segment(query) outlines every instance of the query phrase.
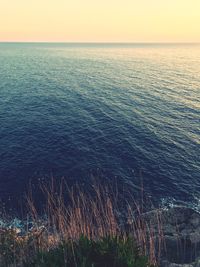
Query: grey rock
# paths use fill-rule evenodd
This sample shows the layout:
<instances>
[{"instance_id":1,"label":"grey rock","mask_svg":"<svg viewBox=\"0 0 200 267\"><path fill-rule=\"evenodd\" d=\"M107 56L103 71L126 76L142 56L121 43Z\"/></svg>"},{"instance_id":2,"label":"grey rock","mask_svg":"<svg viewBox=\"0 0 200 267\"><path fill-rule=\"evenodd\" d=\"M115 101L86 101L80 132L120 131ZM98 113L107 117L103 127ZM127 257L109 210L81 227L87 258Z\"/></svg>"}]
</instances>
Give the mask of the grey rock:
<instances>
[{"instance_id":1,"label":"grey rock","mask_svg":"<svg viewBox=\"0 0 200 267\"><path fill-rule=\"evenodd\" d=\"M192 209L183 207L177 207L166 210L160 209L149 212L142 215L145 222L146 222L153 227L156 239L158 239L161 234L163 235L163 247L161 257L167 261L168 265L161 264L164 267L177 267L181 266L183 267L200 266L200 263L194 263L199 256L200 258L200 214Z\"/></svg>"},{"instance_id":2,"label":"grey rock","mask_svg":"<svg viewBox=\"0 0 200 267\"><path fill-rule=\"evenodd\" d=\"M165 260L161 261L160 265L158 266L163 267L200 267L200 259L198 259L194 262L189 264L182 264L170 263L169 261Z\"/></svg>"},{"instance_id":3,"label":"grey rock","mask_svg":"<svg viewBox=\"0 0 200 267\"><path fill-rule=\"evenodd\" d=\"M161 266L164 267L194 267L194 265L190 264L178 264L172 263L165 261L167 262L163 262Z\"/></svg>"}]
</instances>

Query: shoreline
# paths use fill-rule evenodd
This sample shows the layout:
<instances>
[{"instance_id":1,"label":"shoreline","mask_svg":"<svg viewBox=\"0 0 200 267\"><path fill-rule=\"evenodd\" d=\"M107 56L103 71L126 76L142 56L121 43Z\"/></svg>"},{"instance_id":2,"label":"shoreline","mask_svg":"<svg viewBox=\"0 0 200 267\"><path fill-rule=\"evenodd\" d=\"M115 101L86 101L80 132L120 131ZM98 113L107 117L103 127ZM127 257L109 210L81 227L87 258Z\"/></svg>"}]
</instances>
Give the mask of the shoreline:
<instances>
[{"instance_id":1,"label":"shoreline","mask_svg":"<svg viewBox=\"0 0 200 267\"><path fill-rule=\"evenodd\" d=\"M177 267L181 266L186 267L200 266L200 213L192 209L187 207L178 207L173 207L166 209L154 209L144 213L140 215L142 219L142 221L151 226L153 232L155 240L159 240L159 235L162 234L162 238L164 238L165 246L160 252L160 267ZM23 222L19 220L14 219L11 224L7 223L3 224L0 223L0 234L3 229L7 229L14 230L19 237L25 237L29 233L33 231L38 234L46 231L46 226L48 223L43 219L38 221L36 226L35 223L37 222ZM125 225L125 227L128 231L135 219L129 219ZM158 216L160 223L162 220L162 226L158 224Z\"/></svg>"}]
</instances>

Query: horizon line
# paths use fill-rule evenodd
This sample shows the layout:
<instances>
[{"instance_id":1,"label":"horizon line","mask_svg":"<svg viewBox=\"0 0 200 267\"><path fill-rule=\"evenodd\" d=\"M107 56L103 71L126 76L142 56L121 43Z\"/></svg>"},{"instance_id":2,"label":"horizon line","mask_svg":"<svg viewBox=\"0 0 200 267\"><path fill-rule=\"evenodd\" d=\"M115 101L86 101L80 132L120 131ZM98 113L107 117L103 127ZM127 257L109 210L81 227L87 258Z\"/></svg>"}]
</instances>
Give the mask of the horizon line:
<instances>
[{"instance_id":1,"label":"horizon line","mask_svg":"<svg viewBox=\"0 0 200 267\"><path fill-rule=\"evenodd\" d=\"M200 42L167 42L169 41L164 42L160 41L156 42L140 42L142 41L134 42L122 42L116 41L118 42L104 41L98 41L100 42L94 41L0 41L0 43L42 43L40 44L45 43L59 44L200 44Z\"/></svg>"}]
</instances>

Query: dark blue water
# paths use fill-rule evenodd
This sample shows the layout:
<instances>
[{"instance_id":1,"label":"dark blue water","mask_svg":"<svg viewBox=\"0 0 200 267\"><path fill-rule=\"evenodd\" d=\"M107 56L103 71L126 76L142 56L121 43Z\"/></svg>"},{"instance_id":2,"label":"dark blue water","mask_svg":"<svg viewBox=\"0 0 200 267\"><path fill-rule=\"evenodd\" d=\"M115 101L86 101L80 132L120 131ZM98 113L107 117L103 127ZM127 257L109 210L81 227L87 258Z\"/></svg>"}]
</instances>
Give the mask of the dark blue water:
<instances>
[{"instance_id":1,"label":"dark blue water","mask_svg":"<svg viewBox=\"0 0 200 267\"><path fill-rule=\"evenodd\" d=\"M14 196L22 196L31 177L33 181L52 175L56 177L64 176L74 181L81 180L87 180L91 173L101 172L108 179L115 177L124 183L128 183L137 189L142 174L144 186L147 193L157 200L174 198L178 200L189 201L199 197L200 187L200 45L149 45L63 44L18 44L0 43L0 197L5 201Z\"/></svg>"}]
</instances>

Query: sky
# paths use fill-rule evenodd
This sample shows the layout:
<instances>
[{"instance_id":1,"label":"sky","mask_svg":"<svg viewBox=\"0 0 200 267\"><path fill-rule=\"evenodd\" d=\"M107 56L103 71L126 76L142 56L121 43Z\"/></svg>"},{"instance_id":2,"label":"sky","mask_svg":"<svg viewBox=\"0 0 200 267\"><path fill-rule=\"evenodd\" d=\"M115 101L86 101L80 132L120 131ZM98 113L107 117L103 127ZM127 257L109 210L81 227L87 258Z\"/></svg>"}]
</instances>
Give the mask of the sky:
<instances>
[{"instance_id":1,"label":"sky","mask_svg":"<svg viewBox=\"0 0 200 267\"><path fill-rule=\"evenodd\" d=\"M0 41L59 42L200 42L200 0L0 0Z\"/></svg>"}]
</instances>

